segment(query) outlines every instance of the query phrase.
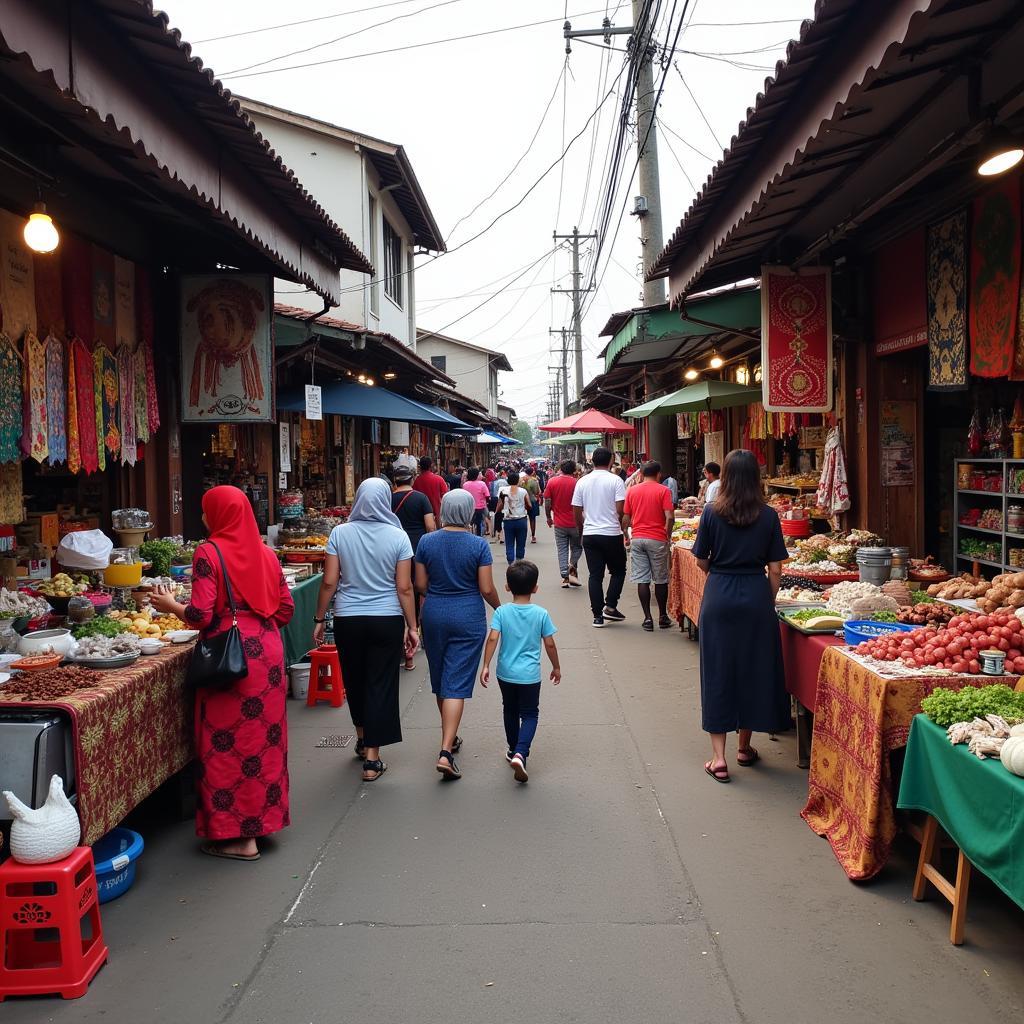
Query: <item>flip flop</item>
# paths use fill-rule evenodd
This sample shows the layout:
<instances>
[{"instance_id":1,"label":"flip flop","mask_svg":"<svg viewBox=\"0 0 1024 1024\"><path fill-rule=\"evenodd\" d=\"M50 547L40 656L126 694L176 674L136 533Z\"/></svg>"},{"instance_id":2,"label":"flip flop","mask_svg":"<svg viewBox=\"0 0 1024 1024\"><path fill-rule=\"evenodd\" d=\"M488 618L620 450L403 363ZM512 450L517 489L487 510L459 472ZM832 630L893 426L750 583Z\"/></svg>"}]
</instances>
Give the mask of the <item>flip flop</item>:
<instances>
[{"instance_id":1,"label":"flip flop","mask_svg":"<svg viewBox=\"0 0 1024 1024\"><path fill-rule=\"evenodd\" d=\"M205 843L200 846L200 852L209 856L221 859L225 859L249 862L259 860L262 855L258 852L253 855L245 855L226 852L211 843Z\"/></svg>"},{"instance_id":2,"label":"flip flop","mask_svg":"<svg viewBox=\"0 0 1024 1024\"><path fill-rule=\"evenodd\" d=\"M737 750L737 764L744 767L750 767L757 763L760 759L758 751L754 747L750 747L743 750ZM745 760L740 759L745 756Z\"/></svg>"},{"instance_id":3,"label":"flip flop","mask_svg":"<svg viewBox=\"0 0 1024 1024\"><path fill-rule=\"evenodd\" d=\"M403 665L403 669L406 671L414 671L416 667L414 661L410 660L406 660Z\"/></svg>"},{"instance_id":4,"label":"flip flop","mask_svg":"<svg viewBox=\"0 0 1024 1024\"><path fill-rule=\"evenodd\" d=\"M731 782L727 767L716 769L712 769L713 761L705 762L704 770L714 781L725 784Z\"/></svg>"}]
</instances>

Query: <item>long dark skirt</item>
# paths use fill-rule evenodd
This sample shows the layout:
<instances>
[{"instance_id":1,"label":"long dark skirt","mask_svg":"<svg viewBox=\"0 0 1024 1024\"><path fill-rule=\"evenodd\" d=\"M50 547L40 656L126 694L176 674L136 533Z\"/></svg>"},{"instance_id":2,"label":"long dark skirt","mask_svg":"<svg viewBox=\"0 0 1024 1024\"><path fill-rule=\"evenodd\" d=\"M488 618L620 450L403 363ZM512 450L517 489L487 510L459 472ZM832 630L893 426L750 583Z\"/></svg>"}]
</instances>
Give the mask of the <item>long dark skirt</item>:
<instances>
[{"instance_id":1,"label":"long dark skirt","mask_svg":"<svg viewBox=\"0 0 1024 1024\"><path fill-rule=\"evenodd\" d=\"M785 687L778 619L775 612L769 582L765 575L730 575L712 572L707 578L699 619L702 713L702 728L709 733L725 733L744 728L760 732L785 731L791 725L790 702Z\"/></svg>"},{"instance_id":2,"label":"long dark skirt","mask_svg":"<svg viewBox=\"0 0 1024 1024\"><path fill-rule=\"evenodd\" d=\"M363 743L370 748L402 742L399 699L399 668L404 656L404 617L400 616L335 616L334 631L348 704L353 723L364 730Z\"/></svg>"}]
</instances>

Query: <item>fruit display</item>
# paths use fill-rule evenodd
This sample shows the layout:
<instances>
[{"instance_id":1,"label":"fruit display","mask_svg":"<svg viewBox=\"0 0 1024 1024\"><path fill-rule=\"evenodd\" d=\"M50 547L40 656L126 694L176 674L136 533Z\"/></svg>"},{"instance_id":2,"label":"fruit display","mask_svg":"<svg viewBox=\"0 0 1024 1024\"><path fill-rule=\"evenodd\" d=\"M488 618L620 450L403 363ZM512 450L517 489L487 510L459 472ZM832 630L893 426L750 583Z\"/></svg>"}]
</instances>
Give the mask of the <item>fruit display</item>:
<instances>
[{"instance_id":1,"label":"fruit display","mask_svg":"<svg viewBox=\"0 0 1024 1024\"><path fill-rule=\"evenodd\" d=\"M114 610L106 617L117 624L123 631L132 633L141 638L150 638L163 639L167 633L190 628L175 615L153 616L145 612L134 612Z\"/></svg>"},{"instance_id":2,"label":"fruit display","mask_svg":"<svg viewBox=\"0 0 1024 1024\"><path fill-rule=\"evenodd\" d=\"M884 662L899 662L908 669L935 667L961 674L980 674L981 652L994 649L1005 653L1005 668L1007 672L1024 673L1024 626L1013 614L955 614L945 627L926 627L908 632L888 634L875 640L862 642L855 649L857 653Z\"/></svg>"},{"instance_id":3,"label":"fruit display","mask_svg":"<svg viewBox=\"0 0 1024 1024\"><path fill-rule=\"evenodd\" d=\"M23 617L34 618L40 617L49 613L50 609L45 600L28 595L16 590L9 590L0 587L0 618L10 619Z\"/></svg>"},{"instance_id":4,"label":"fruit display","mask_svg":"<svg viewBox=\"0 0 1024 1024\"><path fill-rule=\"evenodd\" d=\"M88 590L88 584L84 582L76 583L67 573L60 573L47 580L42 580L37 587L38 592L45 597L69 598Z\"/></svg>"},{"instance_id":5,"label":"fruit display","mask_svg":"<svg viewBox=\"0 0 1024 1024\"><path fill-rule=\"evenodd\" d=\"M957 613L955 608L947 604L932 602L925 602L907 607L903 607L899 610L897 621L904 624L919 625L943 625L949 622Z\"/></svg>"}]
</instances>

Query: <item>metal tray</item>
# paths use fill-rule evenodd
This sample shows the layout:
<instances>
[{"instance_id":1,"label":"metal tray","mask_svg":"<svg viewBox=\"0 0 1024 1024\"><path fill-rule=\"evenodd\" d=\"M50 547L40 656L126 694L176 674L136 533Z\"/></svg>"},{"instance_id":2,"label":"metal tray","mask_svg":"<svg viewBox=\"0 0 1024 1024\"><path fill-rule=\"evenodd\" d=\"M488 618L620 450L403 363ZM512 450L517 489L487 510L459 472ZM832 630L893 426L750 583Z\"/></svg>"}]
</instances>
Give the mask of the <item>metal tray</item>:
<instances>
[{"instance_id":1,"label":"metal tray","mask_svg":"<svg viewBox=\"0 0 1024 1024\"><path fill-rule=\"evenodd\" d=\"M842 629L809 629L797 622L794 622L785 615L783 610L778 610L778 617L790 627L808 636L838 635L842 634Z\"/></svg>"},{"instance_id":2,"label":"metal tray","mask_svg":"<svg viewBox=\"0 0 1024 1024\"><path fill-rule=\"evenodd\" d=\"M141 655L141 651L109 658L91 658L81 659L75 658L71 659L71 663L78 666L96 669L113 669L125 667L135 662Z\"/></svg>"}]
</instances>

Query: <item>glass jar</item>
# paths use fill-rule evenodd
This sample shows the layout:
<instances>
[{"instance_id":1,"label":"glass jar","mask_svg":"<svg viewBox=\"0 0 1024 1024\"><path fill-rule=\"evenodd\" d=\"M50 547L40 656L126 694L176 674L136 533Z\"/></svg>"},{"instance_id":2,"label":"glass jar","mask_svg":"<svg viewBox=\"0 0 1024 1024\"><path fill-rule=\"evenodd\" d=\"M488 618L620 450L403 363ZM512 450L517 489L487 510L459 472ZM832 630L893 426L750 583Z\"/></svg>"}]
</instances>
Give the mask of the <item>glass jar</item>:
<instances>
[{"instance_id":1,"label":"glass jar","mask_svg":"<svg viewBox=\"0 0 1024 1024\"><path fill-rule=\"evenodd\" d=\"M9 618L7 619L0 619L0 653L17 653L20 638L13 628L14 619Z\"/></svg>"},{"instance_id":2,"label":"glass jar","mask_svg":"<svg viewBox=\"0 0 1024 1024\"><path fill-rule=\"evenodd\" d=\"M90 599L82 596L77 596L70 599L68 603L67 617L68 623L79 624L87 622L96 616L96 607Z\"/></svg>"}]
</instances>

